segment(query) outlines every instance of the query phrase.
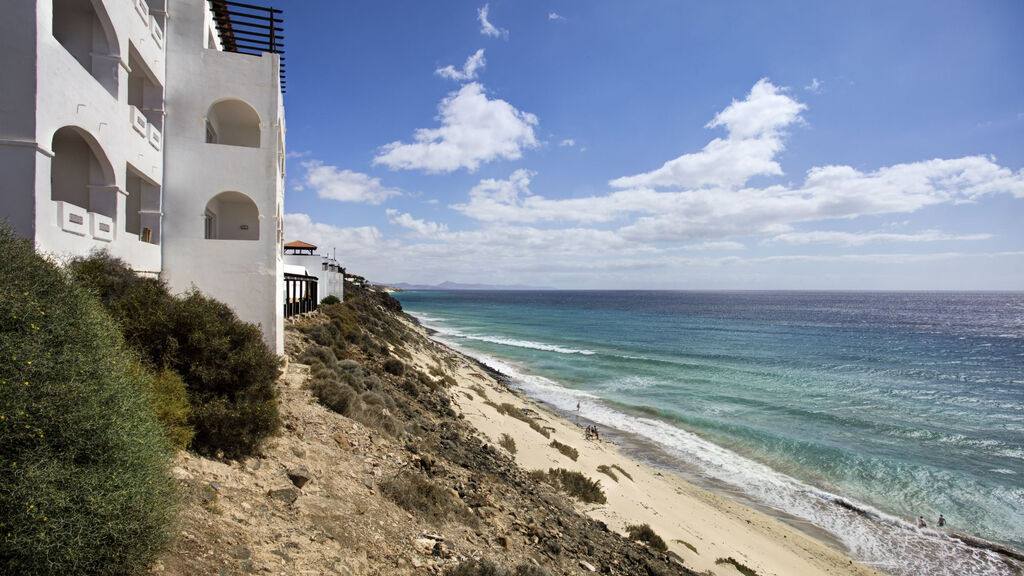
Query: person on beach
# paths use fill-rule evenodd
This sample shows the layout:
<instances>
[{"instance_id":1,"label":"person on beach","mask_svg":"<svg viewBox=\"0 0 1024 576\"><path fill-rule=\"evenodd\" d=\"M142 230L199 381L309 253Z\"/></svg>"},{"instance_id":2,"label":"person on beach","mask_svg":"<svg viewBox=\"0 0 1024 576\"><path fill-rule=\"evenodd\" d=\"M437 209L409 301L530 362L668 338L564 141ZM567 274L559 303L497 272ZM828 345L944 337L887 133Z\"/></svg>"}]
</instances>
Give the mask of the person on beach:
<instances>
[{"instance_id":1,"label":"person on beach","mask_svg":"<svg viewBox=\"0 0 1024 576\"><path fill-rule=\"evenodd\" d=\"M919 516L918 523L918 528L926 528L927 526L926 522L924 521L923 516Z\"/></svg>"},{"instance_id":2,"label":"person on beach","mask_svg":"<svg viewBox=\"0 0 1024 576\"><path fill-rule=\"evenodd\" d=\"M946 521L943 515L941 514L940 513L937 523L939 527L944 527L946 523Z\"/></svg>"},{"instance_id":3,"label":"person on beach","mask_svg":"<svg viewBox=\"0 0 1024 576\"><path fill-rule=\"evenodd\" d=\"M586 428L585 437L587 441L591 440L592 436L592 426L588 425Z\"/></svg>"},{"instance_id":4,"label":"person on beach","mask_svg":"<svg viewBox=\"0 0 1024 576\"><path fill-rule=\"evenodd\" d=\"M595 439L599 441L600 441L600 434L599 429L596 425L593 427Z\"/></svg>"}]
</instances>

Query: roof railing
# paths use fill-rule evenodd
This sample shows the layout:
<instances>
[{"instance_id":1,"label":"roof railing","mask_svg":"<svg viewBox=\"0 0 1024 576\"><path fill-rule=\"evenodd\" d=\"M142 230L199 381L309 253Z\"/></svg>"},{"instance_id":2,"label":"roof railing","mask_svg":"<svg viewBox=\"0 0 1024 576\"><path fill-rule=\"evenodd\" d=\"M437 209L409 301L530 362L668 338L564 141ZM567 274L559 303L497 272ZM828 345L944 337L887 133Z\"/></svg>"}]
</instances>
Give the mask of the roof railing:
<instances>
[{"instance_id":1,"label":"roof railing","mask_svg":"<svg viewBox=\"0 0 1024 576\"><path fill-rule=\"evenodd\" d=\"M268 52L280 55L280 76L282 93L286 91L286 67L284 53L284 29L277 24L283 24L282 11L271 6L262 6L230 0L208 0L215 20L224 51L252 55L259 55Z\"/></svg>"}]
</instances>

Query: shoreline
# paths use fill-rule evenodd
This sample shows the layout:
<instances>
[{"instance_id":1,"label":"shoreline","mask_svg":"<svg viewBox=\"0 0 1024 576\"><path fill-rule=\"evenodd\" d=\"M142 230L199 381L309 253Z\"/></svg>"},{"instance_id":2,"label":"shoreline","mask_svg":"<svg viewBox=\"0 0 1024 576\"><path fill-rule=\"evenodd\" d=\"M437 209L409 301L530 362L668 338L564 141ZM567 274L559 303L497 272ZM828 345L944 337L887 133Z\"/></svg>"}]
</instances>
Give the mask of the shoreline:
<instances>
[{"instance_id":1,"label":"shoreline","mask_svg":"<svg viewBox=\"0 0 1024 576\"><path fill-rule=\"evenodd\" d=\"M715 563L718 559L733 558L754 570L760 576L808 576L818 574L861 576L881 576L879 571L854 561L823 533L817 537L756 506L719 495L688 480L667 463L663 466L626 453L620 445L607 441L584 440L583 425L572 422L570 415L527 395L513 384L513 379L466 353L433 339L431 332L416 320L408 324L435 344L435 354L458 363L454 371L457 388L452 393L455 410L495 446L502 434L508 434L516 443L515 462L526 470L564 468L580 472L601 483L609 500L605 505L577 504L582 512L623 534L627 525L648 523L691 570L716 574L741 574L731 566ZM507 403L534 411L540 425L552 432L547 439L521 420L498 412L490 404ZM579 457L575 461L549 445L553 439L577 449ZM609 466L617 476L617 481L597 470L597 466ZM614 470L626 470L631 480ZM615 431L616 437L625 437L629 434Z\"/></svg>"},{"instance_id":2,"label":"shoreline","mask_svg":"<svg viewBox=\"0 0 1024 576\"><path fill-rule=\"evenodd\" d=\"M578 428L578 437L582 438L584 425L595 422L605 429L614 430L615 444L623 458L670 474L686 484L766 516L785 525L850 560L870 569L875 574L910 574L907 566L898 563L853 560L853 552L841 537L803 517L761 502L726 482L692 469L687 463L644 435L629 431L618 430L604 422L596 422L582 417L583 425L573 424L577 417L576 413L534 397L516 381L515 377L487 364L485 359L475 358L473 350L465 350L452 343L435 338L442 334L422 324L419 319L405 313L431 342L467 359L533 409ZM939 545L949 550L957 549L957 557L978 560L980 554L989 557L981 565L1000 566L999 574L1024 574L1024 553L1013 547L958 531L929 528L923 531L931 539L940 541ZM911 526L913 522L849 500L841 495L808 485L808 489L826 506L833 506L882 525L895 526L904 525L897 532L912 534L921 530Z\"/></svg>"}]
</instances>

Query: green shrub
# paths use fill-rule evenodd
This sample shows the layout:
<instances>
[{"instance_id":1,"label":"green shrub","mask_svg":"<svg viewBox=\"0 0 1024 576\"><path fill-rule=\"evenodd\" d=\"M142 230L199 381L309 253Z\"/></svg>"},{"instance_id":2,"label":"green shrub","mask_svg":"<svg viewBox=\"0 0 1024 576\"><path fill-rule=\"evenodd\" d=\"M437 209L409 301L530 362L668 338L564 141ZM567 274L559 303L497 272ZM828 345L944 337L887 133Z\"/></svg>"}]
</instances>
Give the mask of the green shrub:
<instances>
[{"instance_id":1,"label":"green shrub","mask_svg":"<svg viewBox=\"0 0 1024 576\"><path fill-rule=\"evenodd\" d=\"M259 329L254 325L242 322L227 305L204 296L194 290L181 297L172 296L163 282L137 276L122 262L103 252L85 258L74 259L70 266L76 279L90 287L119 324L126 340L139 351L156 370L170 369L179 374L185 385L191 407L191 423L195 431L191 446L200 453L234 458L254 454L259 444L279 427L275 385L281 361L263 341Z\"/></svg>"},{"instance_id":2,"label":"green shrub","mask_svg":"<svg viewBox=\"0 0 1024 576\"><path fill-rule=\"evenodd\" d=\"M564 455L570 458L574 461L576 461L579 455L578 450L568 445L562 443L556 440L551 440L550 446L556 449Z\"/></svg>"},{"instance_id":3,"label":"green shrub","mask_svg":"<svg viewBox=\"0 0 1024 576\"><path fill-rule=\"evenodd\" d=\"M179 347L171 367L180 373L187 386L193 410L193 421L196 433L192 444L199 452L209 454L221 453L229 459L254 454L262 441L277 430L279 422L275 383L280 371L280 360L263 341L260 331L255 325L241 322L227 305L192 291L177 300L173 337Z\"/></svg>"},{"instance_id":4,"label":"green shrub","mask_svg":"<svg viewBox=\"0 0 1024 576\"><path fill-rule=\"evenodd\" d=\"M384 362L383 367L384 371L395 376L402 376L405 372L406 366L402 361L395 358L390 358Z\"/></svg>"},{"instance_id":5,"label":"green shrub","mask_svg":"<svg viewBox=\"0 0 1024 576\"><path fill-rule=\"evenodd\" d=\"M599 481L595 481L578 472L559 468L551 468L546 472L537 469L529 474L533 480L546 482L565 493L586 503L606 503L607 499Z\"/></svg>"},{"instance_id":6,"label":"green shrub","mask_svg":"<svg viewBox=\"0 0 1024 576\"><path fill-rule=\"evenodd\" d=\"M668 551L667 543L658 535L657 535L647 523L639 525L627 525L625 528L630 538L637 541L644 542L653 549L662 552Z\"/></svg>"},{"instance_id":7,"label":"green shrub","mask_svg":"<svg viewBox=\"0 0 1024 576\"><path fill-rule=\"evenodd\" d=\"M0 400L0 573L24 575L49 574L127 574L144 572L167 545L173 532L177 495L169 471L169 445L151 407L152 380L125 345L119 330L93 296L72 285L56 267L34 253L30 243L17 238L5 227L0 229Z\"/></svg>"},{"instance_id":8,"label":"green shrub","mask_svg":"<svg viewBox=\"0 0 1024 576\"><path fill-rule=\"evenodd\" d=\"M429 521L438 524L454 519L460 520L465 524L475 528L478 524L478 520L467 506L456 496L419 473L405 471L387 481L381 486L383 495L405 510Z\"/></svg>"},{"instance_id":9,"label":"green shrub","mask_svg":"<svg viewBox=\"0 0 1024 576\"><path fill-rule=\"evenodd\" d=\"M340 303L342 301L338 297L332 294L330 294L321 299L320 304L324 306L332 305Z\"/></svg>"},{"instance_id":10,"label":"green shrub","mask_svg":"<svg viewBox=\"0 0 1024 576\"><path fill-rule=\"evenodd\" d=\"M192 413L192 409L189 403L185 383L178 374L171 370L164 369L152 375L151 395L153 400L153 409L158 419L164 427L168 439L176 449L186 449L190 444L195 432L190 423Z\"/></svg>"},{"instance_id":11,"label":"green shrub","mask_svg":"<svg viewBox=\"0 0 1024 576\"><path fill-rule=\"evenodd\" d=\"M515 440L511 436L506 433L502 433L498 441L498 444L507 450L511 454L515 454L517 451Z\"/></svg>"}]
</instances>

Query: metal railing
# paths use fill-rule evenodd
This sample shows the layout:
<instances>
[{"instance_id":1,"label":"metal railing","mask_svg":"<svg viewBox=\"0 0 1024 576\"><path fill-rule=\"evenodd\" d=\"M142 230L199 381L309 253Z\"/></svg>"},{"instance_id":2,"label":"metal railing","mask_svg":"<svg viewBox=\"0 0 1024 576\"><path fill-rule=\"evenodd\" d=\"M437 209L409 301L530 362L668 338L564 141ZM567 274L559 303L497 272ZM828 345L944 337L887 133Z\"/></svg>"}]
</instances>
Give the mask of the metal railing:
<instances>
[{"instance_id":1,"label":"metal railing","mask_svg":"<svg viewBox=\"0 0 1024 576\"><path fill-rule=\"evenodd\" d=\"M297 274L285 273L284 278L285 289L284 298L284 318L313 311L317 309L318 277Z\"/></svg>"},{"instance_id":2,"label":"metal railing","mask_svg":"<svg viewBox=\"0 0 1024 576\"><path fill-rule=\"evenodd\" d=\"M280 55L280 75L282 92L286 92L286 70L283 38L283 28L277 25L284 22L280 17L282 10L271 7L239 2L231 0L209 0L224 51L253 55L259 55L268 52Z\"/></svg>"}]
</instances>

